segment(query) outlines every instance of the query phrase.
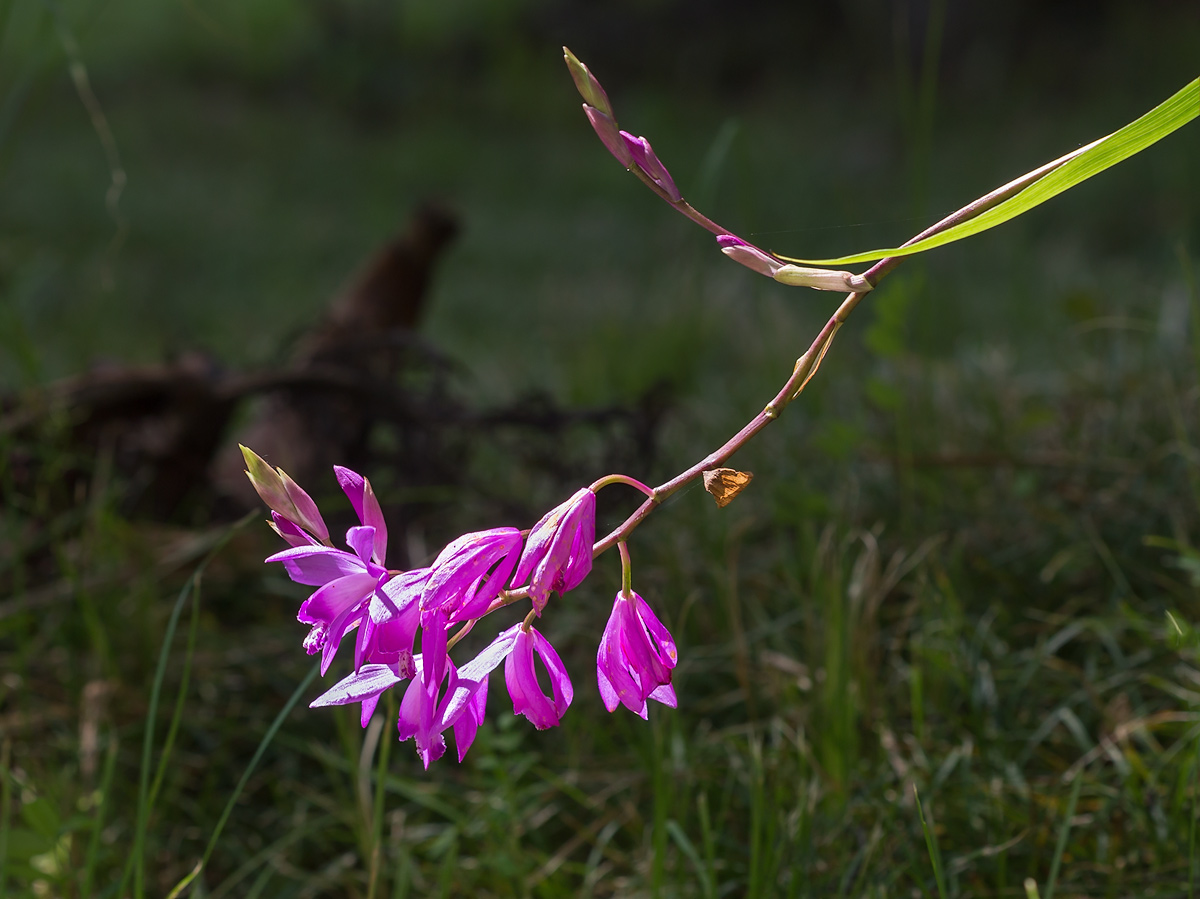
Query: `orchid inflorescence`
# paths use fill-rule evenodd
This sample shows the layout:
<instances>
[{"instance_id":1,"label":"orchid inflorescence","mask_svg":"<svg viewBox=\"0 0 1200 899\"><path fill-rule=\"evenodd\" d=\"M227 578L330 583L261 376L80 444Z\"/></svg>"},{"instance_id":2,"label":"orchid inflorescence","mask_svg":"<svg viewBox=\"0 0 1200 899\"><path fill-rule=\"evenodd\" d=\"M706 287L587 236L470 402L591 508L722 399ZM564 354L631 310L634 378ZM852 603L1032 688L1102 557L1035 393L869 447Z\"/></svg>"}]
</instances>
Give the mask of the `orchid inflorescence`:
<instances>
[{"instance_id":1,"label":"orchid inflorescence","mask_svg":"<svg viewBox=\"0 0 1200 899\"><path fill-rule=\"evenodd\" d=\"M270 525L291 547L265 559L282 564L292 581L317 588L301 606L297 618L312 627L303 644L310 655L319 653L321 675L328 671L344 638L354 632L354 671L311 703L310 707L361 703L361 725L367 726L384 691L409 680L399 707L398 728L400 740L413 739L425 767L445 753L444 731L452 729L461 762L485 716L489 674L502 663L514 714L526 716L539 730L558 725L574 697L574 687L559 654L532 622L543 614L552 592L564 594L578 586L591 571L595 540L595 491L611 483L630 483L652 496L651 488L617 474L580 490L546 514L527 534L509 526L466 534L450 542L428 567L403 572L386 568L387 530L380 504L367 478L338 465L334 471L361 524L346 531L347 551L335 547L314 500L281 469L273 469L253 451L242 447L250 481L271 511ZM671 676L678 657L673 639L643 598L631 590L628 550L620 543L624 577L597 653L597 684L610 713L622 704L646 719L648 699L676 706ZM525 599L533 606L524 620L502 631L472 659L457 667L448 651L484 617ZM538 683L535 655L548 676L552 695L545 695Z\"/></svg>"},{"instance_id":2,"label":"orchid inflorescence","mask_svg":"<svg viewBox=\"0 0 1200 899\"><path fill-rule=\"evenodd\" d=\"M298 618L312 628L303 643L309 654L321 653L320 672L326 674L344 637L354 632L353 672L310 704L314 707L360 702L362 725L367 726L384 691L409 680L399 707L399 738L413 740L426 767L445 752L444 732L452 728L461 762L485 716L489 675L503 662L512 707L541 730L559 724L574 697L574 687L558 653L533 623L546 609L551 593L565 594L578 586L591 571L593 559L615 546L620 552L623 578L597 652L597 688L610 713L620 704L646 719L649 699L676 707L672 673L678 659L674 640L645 600L632 589L627 537L650 513L675 492L700 477L721 507L749 483L750 474L720 467L799 396L818 369L839 330L861 299L907 256L996 226L1151 144L1200 114L1200 78L1130 125L1028 173L962 207L899 247L828 260L797 260L761 249L707 218L688 203L647 139L619 129L608 95L589 69L564 47L566 64L584 101L583 110L605 148L662 199L715 236L722 254L779 283L848 294L802 355L773 399L719 448L655 489L625 475L610 475L579 491L550 511L527 533L510 526L466 534L449 543L428 567L403 572L386 568L387 530L379 503L367 478L339 466L334 473L361 522L346 533L347 551L334 547L316 504L292 479L243 446L250 481L271 511L270 525L291 547L265 560L282 563L293 581L318 588L300 607ZM459 667L448 653L483 617L526 599L532 605L524 620L500 632L480 653ZM595 492L615 482L634 486L648 497L619 527L597 542L595 530ZM862 275L795 263L847 264L858 261L875 261ZM549 679L550 696L539 686L536 657Z\"/></svg>"}]
</instances>

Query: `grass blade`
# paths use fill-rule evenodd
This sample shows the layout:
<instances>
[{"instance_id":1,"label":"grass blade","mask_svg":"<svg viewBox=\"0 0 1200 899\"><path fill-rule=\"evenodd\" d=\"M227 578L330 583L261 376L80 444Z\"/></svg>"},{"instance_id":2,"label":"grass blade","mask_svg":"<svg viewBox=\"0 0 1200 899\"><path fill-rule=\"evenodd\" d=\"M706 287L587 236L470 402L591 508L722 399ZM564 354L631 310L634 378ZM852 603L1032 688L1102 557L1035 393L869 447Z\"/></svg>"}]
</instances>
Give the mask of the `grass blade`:
<instances>
[{"instance_id":1,"label":"grass blade","mask_svg":"<svg viewBox=\"0 0 1200 899\"><path fill-rule=\"evenodd\" d=\"M111 789L116 766L118 743L114 732L110 738L108 751L100 787L100 800L95 811L95 820L93 824L85 861L82 884L80 892L80 896L91 896L95 869L99 852L100 840L104 825L104 821L111 799ZM0 894L4 890L0 884Z\"/></svg>"},{"instance_id":2,"label":"grass blade","mask_svg":"<svg viewBox=\"0 0 1200 899\"><path fill-rule=\"evenodd\" d=\"M1022 214L1148 147L1200 115L1200 77L1139 118L1112 134L1058 160L1061 164L1014 196L975 217L930 237L907 246L878 249L835 258L805 259L779 256L787 261L809 265L842 265L873 261L887 257L912 255L943 246L990 229Z\"/></svg>"},{"instance_id":3,"label":"grass blade","mask_svg":"<svg viewBox=\"0 0 1200 899\"><path fill-rule=\"evenodd\" d=\"M163 746L154 780L151 786L148 805L153 809L167 769L169 760L181 721L188 689L198 630L200 598L200 583L198 577L190 598L192 610L187 637L187 645L184 655L180 682L173 714Z\"/></svg>"},{"instance_id":4,"label":"grass blade","mask_svg":"<svg viewBox=\"0 0 1200 899\"><path fill-rule=\"evenodd\" d=\"M0 751L0 895L4 894L5 883L7 875L8 839L10 820L11 794L11 780L9 770L11 743L5 740Z\"/></svg>"},{"instance_id":5,"label":"grass blade","mask_svg":"<svg viewBox=\"0 0 1200 899\"><path fill-rule=\"evenodd\" d=\"M1196 867L1195 860L1196 838L1196 819L1197 815L1196 802L1197 773L1200 768L1200 737L1197 737L1195 755L1192 766L1191 779L1191 789L1192 813L1189 817L1188 887L1188 899L1194 899L1195 873Z\"/></svg>"},{"instance_id":6,"label":"grass blade","mask_svg":"<svg viewBox=\"0 0 1200 899\"><path fill-rule=\"evenodd\" d=\"M1062 857L1064 853L1083 779L1081 771L1075 778L1059 834L1052 862L1048 881L1046 885L1045 899L1053 899Z\"/></svg>"},{"instance_id":7,"label":"grass blade","mask_svg":"<svg viewBox=\"0 0 1200 899\"><path fill-rule=\"evenodd\" d=\"M314 665L278 714L265 734L229 799L215 827L201 859L193 869L172 890L168 895L168 899L175 899L182 894L203 869L209 858L231 813L245 786L274 737L294 707L319 672L319 662Z\"/></svg>"},{"instance_id":8,"label":"grass blade","mask_svg":"<svg viewBox=\"0 0 1200 899\"><path fill-rule=\"evenodd\" d=\"M716 895L714 885L702 860L696 848L676 821L672 819L666 822L666 830L676 844L684 853L691 863L700 882L702 895L707 899L715 899Z\"/></svg>"},{"instance_id":9,"label":"grass blade","mask_svg":"<svg viewBox=\"0 0 1200 899\"><path fill-rule=\"evenodd\" d=\"M143 865L145 838L152 806L150 783L150 769L154 738L154 723L157 717L158 705L175 632L184 604L197 583L207 558L182 588L170 615L160 651L146 716L139 779L138 806L132 854L123 874L117 893L124 894L125 885L131 873L134 880L134 896L141 898L144 888L144 870Z\"/></svg>"},{"instance_id":10,"label":"grass blade","mask_svg":"<svg viewBox=\"0 0 1200 899\"><path fill-rule=\"evenodd\" d=\"M372 813L370 874L367 899L375 899L383 857L383 811L390 750L393 740L386 732L381 740L376 775L376 781ZM387 695L387 704L383 719L385 728L396 717L395 698L390 690Z\"/></svg>"},{"instance_id":11,"label":"grass blade","mask_svg":"<svg viewBox=\"0 0 1200 899\"><path fill-rule=\"evenodd\" d=\"M934 872L939 899L946 899L947 895L940 855L935 835L927 824L923 808L916 785L914 783L913 790L921 825L928 852Z\"/></svg>"},{"instance_id":12,"label":"grass blade","mask_svg":"<svg viewBox=\"0 0 1200 899\"><path fill-rule=\"evenodd\" d=\"M134 878L134 895L140 899L144 890L144 871L143 867L145 835L157 790L158 777L153 791L150 784L150 758L153 752L154 724L157 718L158 706L171 649L180 616L186 601L198 587L204 572L210 562L242 527L258 514L251 512L225 530L182 588L170 615L160 651L146 716L139 780L138 804L133 851L123 873L117 893L122 895L131 872ZM160 774L166 763L171 746L168 742L160 762ZM193 646L196 616L194 611L189 646ZM173 721L168 738L172 742L178 721ZM181 706L177 703L176 715L181 712Z\"/></svg>"}]
</instances>

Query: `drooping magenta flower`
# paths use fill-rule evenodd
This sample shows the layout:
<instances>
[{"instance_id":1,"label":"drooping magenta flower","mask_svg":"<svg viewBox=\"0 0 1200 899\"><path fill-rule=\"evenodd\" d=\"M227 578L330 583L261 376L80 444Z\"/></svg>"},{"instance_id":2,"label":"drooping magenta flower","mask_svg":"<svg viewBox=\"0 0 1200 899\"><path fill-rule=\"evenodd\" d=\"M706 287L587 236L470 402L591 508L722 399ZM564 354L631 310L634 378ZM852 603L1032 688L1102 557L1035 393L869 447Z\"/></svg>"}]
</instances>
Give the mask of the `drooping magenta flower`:
<instances>
[{"instance_id":1,"label":"drooping magenta flower","mask_svg":"<svg viewBox=\"0 0 1200 899\"><path fill-rule=\"evenodd\" d=\"M412 680L401 703L397 725L400 740L415 738L418 752L426 767L445 752L444 731L453 727L460 763L472 743L485 714L488 676L510 652L516 637L514 628L500 635L473 659L459 668L447 663L447 682L444 694L439 683L432 700L422 685L423 660L421 654L413 658ZM345 678L311 703L310 708L362 702L361 723L366 727L382 693L403 681L407 675L397 673L390 665L366 664L361 670Z\"/></svg>"},{"instance_id":2,"label":"drooping magenta flower","mask_svg":"<svg viewBox=\"0 0 1200 899\"><path fill-rule=\"evenodd\" d=\"M523 625L518 625L509 631L515 631L515 640L505 662L505 680L513 704L514 714L525 716L540 730L558 725L573 699L573 687L561 659L548 641L533 627L525 629ZM543 694L534 665L534 652L540 657L550 681L552 698Z\"/></svg>"},{"instance_id":3,"label":"drooping magenta flower","mask_svg":"<svg viewBox=\"0 0 1200 899\"><path fill-rule=\"evenodd\" d=\"M620 703L646 720L648 698L674 708L678 704L671 680L671 673L677 662L677 651L673 638L642 597L636 593L625 594L617 592L613 609L603 634L597 656L597 676L599 691L606 708L612 713Z\"/></svg>"},{"instance_id":4,"label":"drooping magenta flower","mask_svg":"<svg viewBox=\"0 0 1200 899\"><path fill-rule=\"evenodd\" d=\"M595 541L595 494L586 487L546 514L529 533L513 579L513 587L527 585L534 609L540 615L552 590L564 594L579 585L592 569L592 547Z\"/></svg>"},{"instance_id":5,"label":"drooping magenta flower","mask_svg":"<svg viewBox=\"0 0 1200 899\"><path fill-rule=\"evenodd\" d=\"M321 674L325 674L346 632L358 625L368 614L371 601L375 597L392 615L399 614L398 608L381 588L391 576L384 564L387 534L381 510L368 481L361 476L345 468L335 467L335 471L362 524L347 531L346 542L351 551L341 550L306 538L306 529L286 515L273 511L273 522L277 530L293 547L269 557L265 562L281 562L293 581L320 588L301 605L298 620L313 625L304 645L309 654L322 653ZM365 644L356 654L356 662L360 663L365 651Z\"/></svg>"},{"instance_id":6,"label":"drooping magenta flower","mask_svg":"<svg viewBox=\"0 0 1200 899\"><path fill-rule=\"evenodd\" d=\"M461 678L453 662L446 660L444 667L448 681L443 695L442 682L436 683L432 691L427 690L421 676L414 676L401 701L397 727L400 741L414 739L418 753L425 767L442 756L445 750L444 730L454 726L460 761L464 756L482 719L482 710L478 704L479 698L486 705L486 680L468 682ZM459 693L465 693L464 700L458 707L455 715L449 714L450 699ZM418 674L422 674L420 662L423 656L418 656ZM465 716L469 719L459 728L459 720Z\"/></svg>"},{"instance_id":7,"label":"drooping magenta flower","mask_svg":"<svg viewBox=\"0 0 1200 899\"><path fill-rule=\"evenodd\" d=\"M463 760L485 716L488 675L510 654L517 636L510 630L500 634L477 656L461 668L456 668L452 662L446 661L447 682L443 694L440 681L434 691L427 690L421 676L422 656L415 658L419 676L414 676L401 702L398 723L399 738L403 741L414 737L418 753L426 767L445 752L444 730L453 728L459 761Z\"/></svg>"}]
</instances>

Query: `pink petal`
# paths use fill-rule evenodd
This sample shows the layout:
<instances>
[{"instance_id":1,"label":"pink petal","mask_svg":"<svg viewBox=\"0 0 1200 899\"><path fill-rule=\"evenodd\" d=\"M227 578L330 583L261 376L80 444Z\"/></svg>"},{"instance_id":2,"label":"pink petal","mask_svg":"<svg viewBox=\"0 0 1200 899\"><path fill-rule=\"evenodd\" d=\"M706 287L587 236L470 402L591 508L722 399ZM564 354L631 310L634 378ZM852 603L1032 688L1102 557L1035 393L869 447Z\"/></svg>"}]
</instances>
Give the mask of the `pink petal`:
<instances>
[{"instance_id":1,"label":"pink petal","mask_svg":"<svg viewBox=\"0 0 1200 899\"><path fill-rule=\"evenodd\" d=\"M373 549L375 534L375 528L367 526L357 526L349 529L346 535L346 543L365 565L370 560Z\"/></svg>"},{"instance_id":2,"label":"pink petal","mask_svg":"<svg viewBox=\"0 0 1200 899\"><path fill-rule=\"evenodd\" d=\"M481 604L487 605L498 594L516 561L513 557L521 542L520 532L514 528L499 528L463 535L447 546L436 559L423 593L422 604L425 609L444 609L452 622L465 619L459 614L465 604L473 610ZM481 581L490 572L491 576Z\"/></svg>"},{"instance_id":3,"label":"pink petal","mask_svg":"<svg viewBox=\"0 0 1200 899\"><path fill-rule=\"evenodd\" d=\"M432 695L439 687L445 675L448 658L447 651L447 636L445 619L440 613L434 612L427 617L423 616L422 623L421 642L423 665L421 678L427 691Z\"/></svg>"},{"instance_id":4,"label":"pink petal","mask_svg":"<svg viewBox=\"0 0 1200 899\"><path fill-rule=\"evenodd\" d=\"M614 711L621 702L620 697L614 689L604 672L604 668L598 664L597 669L597 680L598 690L601 696L603 704L610 713Z\"/></svg>"},{"instance_id":5,"label":"pink petal","mask_svg":"<svg viewBox=\"0 0 1200 899\"><path fill-rule=\"evenodd\" d=\"M279 473L288 496L294 505L300 517L297 523L311 530L318 540L323 541L328 540L329 532L316 505L307 492L301 488L284 472L280 468Z\"/></svg>"},{"instance_id":6,"label":"pink petal","mask_svg":"<svg viewBox=\"0 0 1200 899\"><path fill-rule=\"evenodd\" d=\"M364 603L373 595L375 580L371 575L356 573L329 582L316 591L301 606L297 619L305 623L330 622L358 604Z\"/></svg>"},{"instance_id":7,"label":"pink petal","mask_svg":"<svg viewBox=\"0 0 1200 899\"><path fill-rule=\"evenodd\" d=\"M547 639L535 629L531 629L535 648L545 666L550 679L552 693L554 698L554 707L557 719L561 719L573 700L573 687L565 667L557 653Z\"/></svg>"},{"instance_id":8,"label":"pink petal","mask_svg":"<svg viewBox=\"0 0 1200 899\"><path fill-rule=\"evenodd\" d=\"M660 684L669 682L670 676L669 670L662 663L637 613L635 603L638 594L634 594L634 601L625 600L623 604L621 630L621 646L625 660L631 672L641 685L640 700L644 701L651 691Z\"/></svg>"},{"instance_id":9,"label":"pink petal","mask_svg":"<svg viewBox=\"0 0 1200 899\"><path fill-rule=\"evenodd\" d=\"M276 533L293 547L319 545L318 541L297 525L273 510L271 512L272 520L268 523Z\"/></svg>"},{"instance_id":10,"label":"pink petal","mask_svg":"<svg viewBox=\"0 0 1200 899\"><path fill-rule=\"evenodd\" d=\"M370 721L378 704L380 693L366 698L362 701L360 712L360 726L365 729Z\"/></svg>"},{"instance_id":11,"label":"pink petal","mask_svg":"<svg viewBox=\"0 0 1200 899\"><path fill-rule=\"evenodd\" d=\"M627 654L624 647L624 634L626 607L628 603L618 593L614 608L602 638L597 661L598 669L603 671L619 701L632 711L641 715L645 702L640 683L631 671Z\"/></svg>"},{"instance_id":12,"label":"pink petal","mask_svg":"<svg viewBox=\"0 0 1200 899\"><path fill-rule=\"evenodd\" d=\"M522 630L518 634L514 646L505 663L505 681L513 704L514 714L526 716L539 731L555 725L559 722L552 703L540 690L533 664L533 640L530 634Z\"/></svg>"},{"instance_id":13,"label":"pink petal","mask_svg":"<svg viewBox=\"0 0 1200 899\"><path fill-rule=\"evenodd\" d=\"M265 562L282 562L289 576L298 583L314 586L320 586L341 577L365 572L365 566L355 555L335 548L317 545L295 547L275 554L267 558Z\"/></svg>"},{"instance_id":14,"label":"pink petal","mask_svg":"<svg viewBox=\"0 0 1200 899\"><path fill-rule=\"evenodd\" d=\"M340 466L334 466L335 474L340 485L350 501L362 525L375 528L374 543L372 557L376 564L383 565L386 557L387 531L381 508L368 480L350 469Z\"/></svg>"},{"instance_id":15,"label":"pink petal","mask_svg":"<svg viewBox=\"0 0 1200 899\"><path fill-rule=\"evenodd\" d=\"M376 697L402 680L387 665L365 665L358 673L349 675L310 703L310 708L315 708L334 705L340 705L363 701L373 696Z\"/></svg>"},{"instance_id":16,"label":"pink petal","mask_svg":"<svg viewBox=\"0 0 1200 899\"><path fill-rule=\"evenodd\" d=\"M431 568L423 568L409 571L392 578L385 582L381 589L391 602L400 610L413 602L419 602L430 573Z\"/></svg>"},{"instance_id":17,"label":"pink petal","mask_svg":"<svg viewBox=\"0 0 1200 899\"><path fill-rule=\"evenodd\" d=\"M367 614L363 615L358 628L355 646L355 653L354 664L355 670L360 670L370 650L376 639L376 631L378 626L371 617L368 608Z\"/></svg>"},{"instance_id":18,"label":"pink petal","mask_svg":"<svg viewBox=\"0 0 1200 899\"><path fill-rule=\"evenodd\" d=\"M460 715L453 725L454 738L460 764L464 759L466 754L474 740L480 723L471 713Z\"/></svg>"},{"instance_id":19,"label":"pink petal","mask_svg":"<svg viewBox=\"0 0 1200 899\"><path fill-rule=\"evenodd\" d=\"M639 594L634 594L637 610L637 615L646 628L652 641L655 645L655 653L662 665L669 669L674 668L677 662L677 649L673 638L667 629L657 617L647 602Z\"/></svg>"},{"instance_id":20,"label":"pink petal","mask_svg":"<svg viewBox=\"0 0 1200 899\"><path fill-rule=\"evenodd\" d=\"M479 682L479 687L475 692L467 708L454 723L454 735L460 763L461 763L474 740L479 726L483 723L486 711L487 691L488 686L486 678Z\"/></svg>"},{"instance_id":21,"label":"pink petal","mask_svg":"<svg viewBox=\"0 0 1200 899\"><path fill-rule=\"evenodd\" d=\"M363 495L365 491L365 478L357 473L345 467L334 465L334 472L339 484L350 501L355 512L361 523L366 524L363 507Z\"/></svg>"},{"instance_id":22,"label":"pink petal","mask_svg":"<svg viewBox=\"0 0 1200 899\"><path fill-rule=\"evenodd\" d=\"M595 541L594 499L591 512L574 535L567 564L562 573L563 582L559 589L562 594L577 587L592 570L593 548Z\"/></svg>"},{"instance_id":23,"label":"pink petal","mask_svg":"<svg viewBox=\"0 0 1200 899\"><path fill-rule=\"evenodd\" d=\"M513 580L514 586L528 585L534 608L541 614L551 590L564 592L577 586L590 571L595 527L595 496L590 489L582 488L566 501L548 512L530 532ZM582 551L586 543L586 554Z\"/></svg>"},{"instance_id":24,"label":"pink petal","mask_svg":"<svg viewBox=\"0 0 1200 899\"><path fill-rule=\"evenodd\" d=\"M670 683L661 685L651 692L647 698L654 700L672 708L677 708L677 697L673 686Z\"/></svg>"}]
</instances>

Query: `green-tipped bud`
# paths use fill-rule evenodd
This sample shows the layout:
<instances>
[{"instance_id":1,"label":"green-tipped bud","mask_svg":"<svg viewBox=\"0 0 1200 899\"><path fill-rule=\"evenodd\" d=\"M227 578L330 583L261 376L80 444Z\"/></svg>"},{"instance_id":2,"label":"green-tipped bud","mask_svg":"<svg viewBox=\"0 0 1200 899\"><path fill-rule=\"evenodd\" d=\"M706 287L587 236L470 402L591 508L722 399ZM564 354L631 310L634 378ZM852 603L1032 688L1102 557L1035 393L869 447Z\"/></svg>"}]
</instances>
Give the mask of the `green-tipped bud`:
<instances>
[{"instance_id":1,"label":"green-tipped bud","mask_svg":"<svg viewBox=\"0 0 1200 899\"><path fill-rule=\"evenodd\" d=\"M863 277L849 272L826 269L803 267L791 264L781 265L772 276L777 282L792 286L804 286L819 290L848 293L857 292L866 292L873 289L873 285Z\"/></svg>"},{"instance_id":2,"label":"green-tipped bud","mask_svg":"<svg viewBox=\"0 0 1200 899\"><path fill-rule=\"evenodd\" d=\"M603 113L610 118L614 118L612 109L605 91L596 78L592 75L590 71L568 48L563 46L564 58L577 89L587 104Z\"/></svg>"},{"instance_id":3,"label":"green-tipped bud","mask_svg":"<svg viewBox=\"0 0 1200 899\"><path fill-rule=\"evenodd\" d=\"M246 473L252 485L260 497L267 506L289 520L298 522L299 514L281 475L252 450L239 444L247 467Z\"/></svg>"}]
</instances>

